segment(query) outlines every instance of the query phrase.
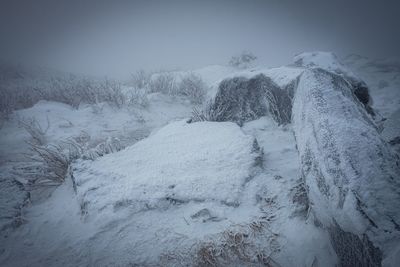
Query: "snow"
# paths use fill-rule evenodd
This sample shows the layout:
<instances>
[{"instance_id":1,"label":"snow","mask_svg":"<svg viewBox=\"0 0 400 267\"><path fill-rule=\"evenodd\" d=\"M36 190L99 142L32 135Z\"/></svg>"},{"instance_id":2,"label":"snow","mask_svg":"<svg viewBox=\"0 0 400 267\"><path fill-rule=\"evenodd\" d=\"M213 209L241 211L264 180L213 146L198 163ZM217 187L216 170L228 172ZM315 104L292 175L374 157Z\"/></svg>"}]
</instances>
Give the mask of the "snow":
<instances>
[{"instance_id":1,"label":"snow","mask_svg":"<svg viewBox=\"0 0 400 267\"><path fill-rule=\"evenodd\" d=\"M112 137L118 137L124 146L129 145L149 135L152 130L160 128L172 119L185 118L191 113L191 107L184 99L171 97L159 94L150 94L149 99L149 104L148 108L115 109L104 103L100 103L96 105L82 105L79 109L75 109L68 105L56 102L40 101L31 108L15 111L0 129L0 176L1 188L0 201L1 215L0 226L13 225L15 220L19 220L22 206L27 198L27 194L15 180L24 181L26 177L23 168L32 165L25 154L30 153L28 143L30 136L19 124L19 120L34 118L44 130L48 129L45 135L46 143L55 144L73 138L86 138L88 148L94 147ZM31 193L31 197L36 196Z\"/></svg>"},{"instance_id":2,"label":"snow","mask_svg":"<svg viewBox=\"0 0 400 267\"><path fill-rule=\"evenodd\" d=\"M211 200L237 206L243 185L253 176L252 169L257 153L252 151L253 137L244 135L236 124L232 123L201 122L188 124L184 121L179 121L168 125L149 137L118 153L107 155L93 162L85 162L84 167L74 166L75 168L84 170L73 173L77 186L78 195L89 205L89 215L92 209L99 211L109 206L116 206L120 203L127 203L134 206L138 203L142 206L159 206L158 202L164 202L169 200L177 202L202 201L207 201Z\"/></svg>"},{"instance_id":3,"label":"snow","mask_svg":"<svg viewBox=\"0 0 400 267\"><path fill-rule=\"evenodd\" d=\"M311 266L315 258L323 266L334 266L336 259L335 253L330 243L327 233L323 230L315 226L313 221L306 218L307 210L303 203L296 203L293 197L293 192L299 181L299 177L300 161L298 157L298 152L296 148L296 143L291 125L283 126L278 126L270 117L263 117L257 120L245 123L242 129L247 133L254 135L265 152L265 168L262 176L264 181L263 183L259 185L261 190L265 186L265 199L273 199L273 204L267 206L266 214L274 217L268 224L269 230L275 233L279 233L279 252L273 254L273 258L276 259L281 266Z\"/></svg>"},{"instance_id":4,"label":"snow","mask_svg":"<svg viewBox=\"0 0 400 267\"><path fill-rule=\"evenodd\" d=\"M384 128L382 132L382 136L385 140L389 142L393 140L397 137L400 137L400 109L398 109L391 114L384 123Z\"/></svg>"},{"instance_id":5,"label":"snow","mask_svg":"<svg viewBox=\"0 0 400 267\"><path fill-rule=\"evenodd\" d=\"M212 85L208 94L209 98L214 98L218 90L218 86L221 81L227 79L238 77L244 77L249 79L258 75L259 74L263 74L268 77L280 87L283 88L294 82L299 75L304 71L304 68L300 68L295 66L284 66L275 68L260 67L243 70L237 70L228 74L223 76Z\"/></svg>"},{"instance_id":6,"label":"snow","mask_svg":"<svg viewBox=\"0 0 400 267\"><path fill-rule=\"evenodd\" d=\"M294 61L295 65L304 67L309 68L321 68L328 71L341 75L357 79L353 73L344 65L340 62L338 58L334 53L330 52L324 52L320 51L318 52L307 52L299 54L294 57Z\"/></svg>"},{"instance_id":7,"label":"snow","mask_svg":"<svg viewBox=\"0 0 400 267\"><path fill-rule=\"evenodd\" d=\"M292 123L281 127L268 116L247 122L241 127L229 122L209 122L185 123L193 107L187 99L155 93L148 95L149 105L117 109L106 104L82 105L77 109L61 103L41 101L31 108L15 111L0 129L0 225L3 229L0 238L0 266L191 266L199 263L199 250L207 244L226 257L218 257L218 265L241 266L258 266L261 254L280 266L334 266L341 263L332 241L331 229L334 224L360 238L365 232L371 241L383 251L383 266L397 266L400 238L393 221L399 222L399 173L390 147L387 142L398 136L399 70L394 62L372 61L358 57L348 57L343 65L333 53L314 52L297 55L294 65L272 68L259 67L243 70L216 65L190 71L174 72L175 79L179 79L190 72L199 75L210 88L207 96L214 97L220 81L239 76L250 78L262 73L273 80L278 86L295 94ZM119 138L126 149L90 160L80 159L72 164L69 175L63 184L49 191L47 196L26 202L27 192L15 181L21 178L16 170L25 164L22 154L27 152L29 136L18 124L18 118L35 118L43 128L48 128L45 141L50 144L88 134L88 146L93 147L110 138ZM360 103L355 100L348 83L342 81L341 77L367 81L373 100L373 107L386 118L382 133ZM243 238L244 248L228 239L228 235ZM255 137L263 153L253 148ZM243 252L246 257L234 257L237 251ZM379 227L371 226L371 221Z\"/></svg>"},{"instance_id":8,"label":"snow","mask_svg":"<svg viewBox=\"0 0 400 267\"><path fill-rule=\"evenodd\" d=\"M293 106L293 121L296 140L302 163L302 169L307 186L312 209L316 217L323 225L328 226L336 223L346 231L358 234L362 234L366 232L376 245L383 248L392 240L398 239L396 222L400 222L400 213L397 207L400 205L400 172L393 154L378 132L373 122L351 92L351 88L341 78L322 70L312 69L304 72L300 79Z\"/></svg>"},{"instance_id":9,"label":"snow","mask_svg":"<svg viewBox=\"0 0 400 267\"><path fill-rule=\"evenodd\" d=\"M373 100L372 106L376 110L384 117L387 118L400 107L400 102L400 62L392 62L385 60L371 60L367 58L351 56L353 57L347 57L344 61L355 74L366 82L370 90L369 90Z\"/></svg>"},{"instance_id":10,"label":"snow","mask_svg":"<svg viewBox=\"0 0 400 267\"><path fill-rule=\"evenodd\" d=\"M267 226L259 232L249 232L250 255L255 258L258 251L268 255L283 266L298 264L308 265L318 258L321 264L335 262L334 254L325 233L296 214L298 208L290 198L292 188L297 184L299 168L295 143L290 127L278 127L271 118L263 117L258 120L246 123L242 129L231 123L202 122L189 124L183 121L174 122L155 132L151 136L120 152L108 155L93 161L81 161L74 164L73 173L77 183L77 195L74 191L71 179L56 189L49 198L42 202L32 205L25 216L27 222L2 242L3 252L0 256L0 263L7 266L11 263L18 266L39 265L126 265L130 264L149 265L159 264L172 265L173 255L181 255L177 264L193 264L193 256L202 242L220 243L227 230L239 234L248 231L250 224L260 222ZM263 171L253 165L255 155L252 151L254 136L258 139L261 148L265 151ZM149 194L143 195L137 187L142 184ZM170 175L160 179L161 170ZM310 254L303 253L305 243ZM20 251L24 251L26 257L20 257Z\"/></svg>"}]
</instances>

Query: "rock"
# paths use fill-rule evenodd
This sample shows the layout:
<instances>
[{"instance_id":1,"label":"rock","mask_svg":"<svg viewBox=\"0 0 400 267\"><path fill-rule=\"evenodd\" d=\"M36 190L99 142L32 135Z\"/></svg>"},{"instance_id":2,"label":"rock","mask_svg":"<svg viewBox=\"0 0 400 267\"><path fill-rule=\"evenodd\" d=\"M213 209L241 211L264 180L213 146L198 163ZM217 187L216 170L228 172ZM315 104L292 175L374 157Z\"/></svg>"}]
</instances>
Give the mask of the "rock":
<instances>
[{"instance_id":1,"label":"rock","mask_svg":"<svg viewBox=\"0 0 400 267\"><path fill-rule=\"evenodd\" d=\"M328 71L338 75L342 77L351 84L351 88L353 92L357 98L364 106L367 111L371 116L375 116L375 113L371 106L372 102L367 84L359 78L351 71L347 67L342 64L334 53L328 52L306 52L298 55L294 57L294 63L296 66L310 68L321 68Z\"/></svg>"},{"instance_id":2,"label":"rock","mask_svg":"<svg viewBox=\"0 0 400 267\"><path fill-rule=\"evenodd\" d=\"M381 249L390 241L399 240L400 207L400 172L397 159L387 144L381 137L375 125L353 93L351 86L343 77L319 68L312 68L305 71L300 78L293 105L293 124L298 149L301 160L303 178L307 188L311 210L317 224L327 228L332 227L339 229L335 232L348 232L361 239L347 245L352 247L364 239L364 234L374 247ZM332 242L337 243L337 236L331 234ZM353 238L346 235L341 235L344 239ZM340 250L335 250L340 258Z\"/></svg>"},{"instance_id":3,"label":"rock","mask_svg":"<svg viewBox=\"0 0 400 267\"><path fill-rule=\"evenodd\" d=\"M214 121L232 121L241 125L245 122L257 119L268 114L279 124L286 124L290 122L291 116L291 98L289 92L281 88L268 77L262 74L259 74L249 79L242 77L237 77L226 79L220 83L217 93L211 107L211 113Z\"/></svg>"}]
</instances>

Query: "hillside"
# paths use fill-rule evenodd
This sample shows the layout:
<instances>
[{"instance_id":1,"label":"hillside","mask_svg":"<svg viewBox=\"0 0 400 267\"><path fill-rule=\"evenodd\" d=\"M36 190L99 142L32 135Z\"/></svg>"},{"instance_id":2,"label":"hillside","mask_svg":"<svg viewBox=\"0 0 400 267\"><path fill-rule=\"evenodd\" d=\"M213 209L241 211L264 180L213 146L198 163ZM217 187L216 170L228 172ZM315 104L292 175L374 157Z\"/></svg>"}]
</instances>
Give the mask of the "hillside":
<instances>
[{"instance_id":1,"label":"hillside","mask_svg":"<svg viewBox=\"0 0 400 267\"><path fill-rule=\"evenodd\" d=\"M369 59L354 55L341 59L329 52L313 52L297 55L290 64L277 68L255 67L243 69L216 65L194 70L152 73L124 83L62 74L4 71L2 87L10 100L2 100L2 118L0 132L0 265L6 266L314 266L397 266L400 262L400 133L399 129L400 91L400 68L398 63ZM27 90L31 93L29 101L21 103ZM70 88L74 93L63 93L63 88Z\"/></svg>"}]
</instances>

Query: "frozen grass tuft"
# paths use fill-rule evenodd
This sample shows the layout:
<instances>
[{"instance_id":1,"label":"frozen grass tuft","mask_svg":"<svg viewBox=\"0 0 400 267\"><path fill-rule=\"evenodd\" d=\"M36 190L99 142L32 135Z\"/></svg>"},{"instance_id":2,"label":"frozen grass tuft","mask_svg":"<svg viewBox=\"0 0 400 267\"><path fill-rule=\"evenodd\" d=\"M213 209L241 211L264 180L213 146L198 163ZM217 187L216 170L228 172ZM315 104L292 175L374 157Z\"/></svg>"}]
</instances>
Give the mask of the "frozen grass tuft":
<instances>
[{"instance_id":1,"label":"frozen grass tuft","mask_svg":"<svg viewBox=\"0 0 400 267\"><path fill-rule=\"evenodd\" d=\"M93 160L104 155L117 152L123 149L123 146L118 138L112 137L108 137L105 141L98 144L95 148L89 149L82 154L82 158L85 159Z\"/></svg>"},{"instance_id":2,"label":"frozen grass tuft","mask_svg":"<svg viewBox=\"0 0 400 267\"><path fill-rule=\"evenodd\" d=\"M26 130L29 134L31 137L34 144L42 146L46 144L46 134L50 126L50 123L48 117L46 117L47 119L47 125L44 129L36 119L32 117L33 118L19 118L18 122L20 126Z\"/></svg>"},{"instance_id":3,"label":"frozen grass tuft","mask_svg":"<svg viewBox=\"0 0 400 267\"><path fill-rule=\"evenodd\" d=\"M64 182L68 172L69 167L72 161L80 157L82 153L82 147L78 143L71 141L66 141L56 145L47 145L43 146L33 143L29 143L30 145L31 154L27 155L32 162L32 166L36 166L36 168L30 168L36 170L30 174L29 185L33 188L40 186L57 186Z\"/></svg>"},{"instance_id":4,"label":"frozen grass tuft","mask_svg":"<svg viewBox=\"0 0 400 267\"><path fill-rule=\"evenodd\" d=\"M267 250L260 247L256 244L255 239L260 235L268 236L270 242L274 243L277 236L267 231L267 224L259 221L255 221L247 225L239 225L239 229L233 229L227 230L221 233L219 240L215 241L202 242L194 249L196 250L194 260L195 266L264 266L279 267L280 265L271 258L272 254L278 250L273 247Z\"/></svg>"}]
</instances>

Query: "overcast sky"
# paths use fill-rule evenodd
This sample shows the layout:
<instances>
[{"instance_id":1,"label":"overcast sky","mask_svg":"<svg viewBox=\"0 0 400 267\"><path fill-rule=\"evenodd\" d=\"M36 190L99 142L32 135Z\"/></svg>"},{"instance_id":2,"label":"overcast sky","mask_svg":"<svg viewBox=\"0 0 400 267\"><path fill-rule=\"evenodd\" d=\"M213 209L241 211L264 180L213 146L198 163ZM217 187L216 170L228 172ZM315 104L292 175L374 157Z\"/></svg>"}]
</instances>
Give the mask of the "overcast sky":
<instances>
[{"instance_id":1,"label":"overcast sky","mask_svg":"<svg viewBox=\"0 0 400 267\"><path fill-rule=\"evenodd\" d=\"M400 1L336 0L299 0L287 1L283 0L211 1L204 0L192 1L175 0L143 1L49 1L38 0L32 1L0 0L0 59L10 60L20 63L32 63L75 72L123 77L139 69L179 69L194 68L212 64L225 64L231 56L245 50L251 51L258 56L261 64L276 66L289 63L295 53L314 50L333 51L341 56L346 54L355 53L372 57L399 57L400 37L400 5L396 3Z\"/></svg>"}]
</instances>

